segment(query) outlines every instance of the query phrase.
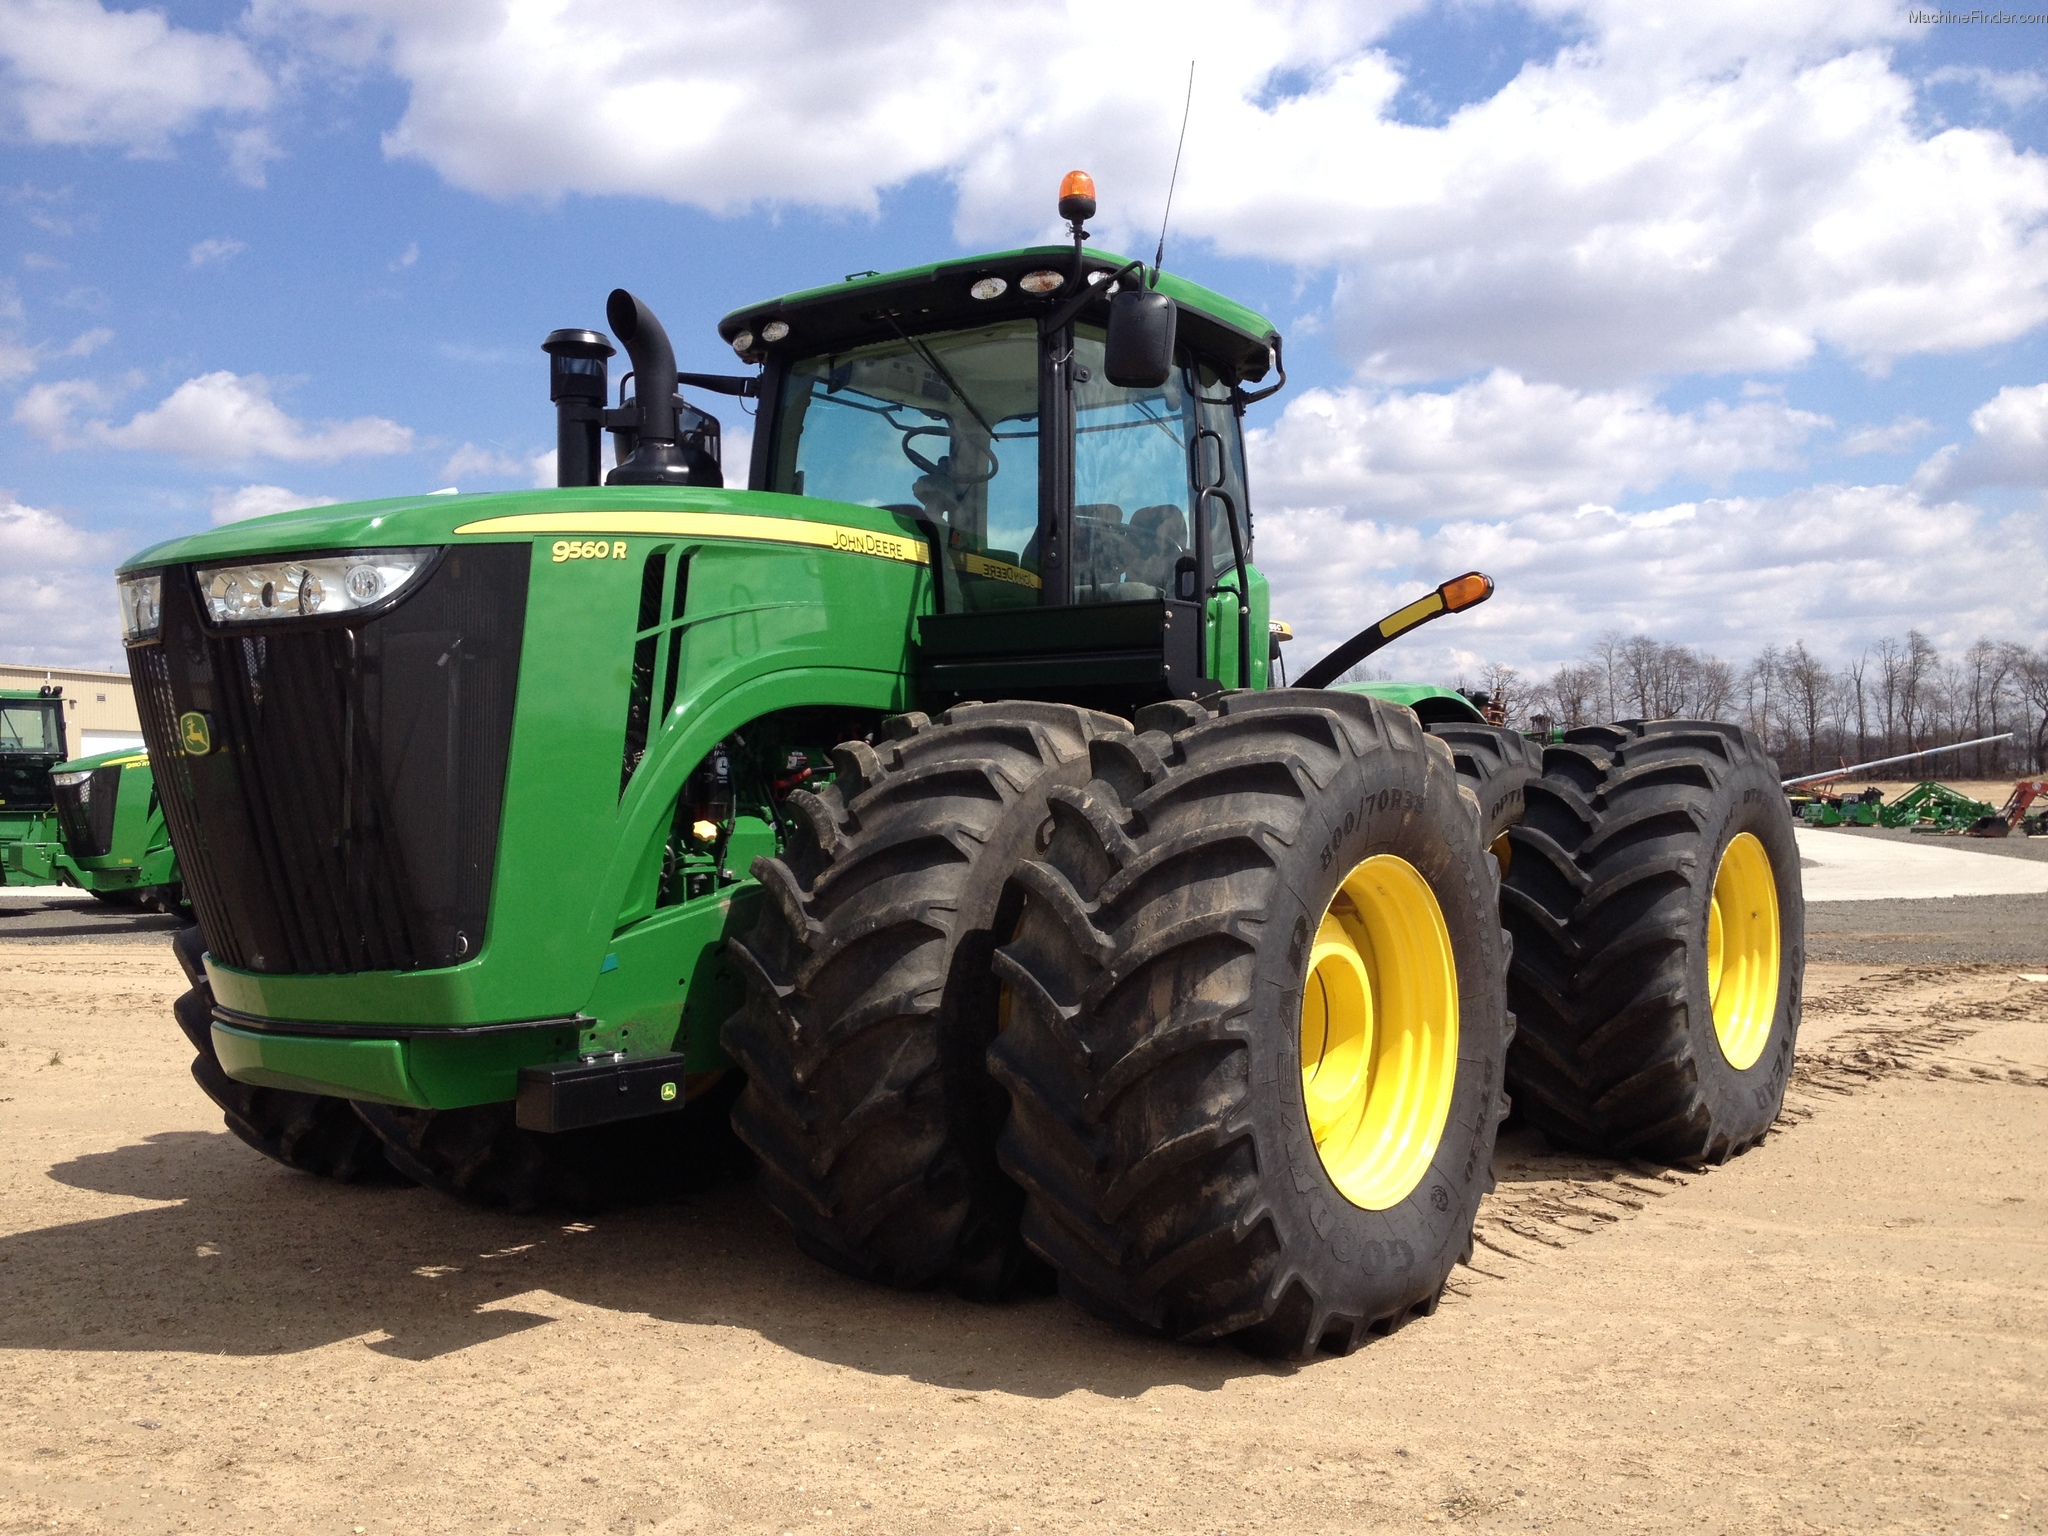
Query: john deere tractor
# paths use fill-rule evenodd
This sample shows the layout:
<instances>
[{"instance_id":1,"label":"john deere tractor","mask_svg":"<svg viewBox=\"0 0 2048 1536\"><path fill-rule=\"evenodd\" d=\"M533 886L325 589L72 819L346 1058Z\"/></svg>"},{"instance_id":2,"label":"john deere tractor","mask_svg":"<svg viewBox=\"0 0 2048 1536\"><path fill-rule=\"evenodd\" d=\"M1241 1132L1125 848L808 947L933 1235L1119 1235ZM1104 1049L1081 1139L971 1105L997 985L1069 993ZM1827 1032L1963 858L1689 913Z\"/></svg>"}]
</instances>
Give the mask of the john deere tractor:
<instances>
[{"instance_id":1,"label":"john deere tractor","mask_svg":"<svg viewBox=\"0 0 2048 1536\"><path fill-rule=\"evenodd\" d=\"M52 877L43 858L27 851L42 844L54 830L55 796L51 773L68 755L61 689L46 684L38 690L0 690L0 885L47 884Z\"/></svg>"},{"instance_id":2,"label":"john deere tractor","mask_svg":"<svg viewBox=\"0 0 2048 1536\"><path fill-rule=\"evenodd\" d=\"M182 900L176 861L146 753L124 748L68 762L61 685L46 685L37 692L0 691L0 885L76 886L111 906L179 910Z\"/></svg>"},{"instance_id":3,"label":"john deere tractor","mask_svg":"<svg viewBox=\"0 0 2048 1536\"><path fill-rule=\"evenodd\" d=\"M1651 1159L1720 1160L1761 1139L1778 1111L1798 1025L1803 913L1791 824L1772 764L1734 725L1627 721L1539 747L1485 721L1450 687L1341 682L1380 643L1491 591L1475 572L1416 599L1287 684L1254 544L1241 421L1284 382L1281 337L1262 316L1173 274L1089 248L1094 189L1077 175L1061 191L1073 241L852 278L737 309L719 324L743 371L680 374L662 325L638 297L612 292L608 328L547 337L560 487L518 494L400 499L274 515L155 546L120 574L131 667L198 923L178 944L193 987L176 1006L202 1083L244 1141L290 1167L339 1179L409 1179L478 1205L599 1207L726 1166L750 1151L760 1190L810 1254L869 1280L991 1297L1049 1282L1094 1311L1170 1335L1287 1356L1347 1348L1433 1308L1470 1237L1507 1106L1570 1145ZM742 400L757 417L750 463L723 465L718 423L681 392ZM608 383L621 346L635 392Z\"/></svg>"}]
</instances>

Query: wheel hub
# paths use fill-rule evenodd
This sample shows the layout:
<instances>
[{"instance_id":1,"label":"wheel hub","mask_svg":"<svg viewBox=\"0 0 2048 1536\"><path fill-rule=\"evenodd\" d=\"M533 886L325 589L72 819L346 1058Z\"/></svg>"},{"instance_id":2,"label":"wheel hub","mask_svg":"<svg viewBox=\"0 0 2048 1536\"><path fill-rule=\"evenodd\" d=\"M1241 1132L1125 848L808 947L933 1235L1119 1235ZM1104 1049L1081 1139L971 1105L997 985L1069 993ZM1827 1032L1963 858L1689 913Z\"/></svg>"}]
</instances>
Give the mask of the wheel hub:
<instances>
[{"instance_id":1,"label":"wheel hub","mask_svg":"<svg viewBox=\"0 0 2048 1536\"><path fill-rule=\"evenodd\" d=\"M1347 1200L1365 1209L1386 1210L1411 1194L1430 1164L1448 1118L1458 1062L1458 997L1454 958L1443 913L1427 882L1413 865L1395 855L1377 855L1358 864L1343 881L1322 918L1306 969L1300 1017L1301 1071L1310 1131L1325 1170Z\"/></svg>"},{"instance_id":2,"label":"wheel hub","mask_svg":"<svg viewBox=\"0 0 2048 1536\"><path fill-rule=\"evenodd\" d=\"M1746 1070L1759 1059L1768 1040L1776 1014L1781 950L1781 936L1775 880L1768 853L1755 835L1744 831L1732 838L1717 868L1707 922L1707 976L1716 1037L1723 1056L1736 1070Z\"/></svg>"}]
</instances>

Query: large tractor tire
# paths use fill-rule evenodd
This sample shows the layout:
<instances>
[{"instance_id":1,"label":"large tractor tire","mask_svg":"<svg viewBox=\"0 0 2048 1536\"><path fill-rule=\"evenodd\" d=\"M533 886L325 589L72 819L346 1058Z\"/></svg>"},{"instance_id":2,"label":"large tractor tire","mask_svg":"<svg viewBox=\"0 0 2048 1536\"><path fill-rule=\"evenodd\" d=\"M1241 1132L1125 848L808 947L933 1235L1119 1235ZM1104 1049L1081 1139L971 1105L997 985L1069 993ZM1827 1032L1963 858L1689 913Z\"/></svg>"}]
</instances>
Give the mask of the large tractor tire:
<instances>
[{"instance_id":1,"label":"large tractor tire","mask_svg":"<svg viewBox=\"0 0 2048 1536\"><path fill-rule=\"evenodd\" d=\"M1027 1191L1024 1237L1058 1272L1063 1292L1092 1311L1192 1342L1228 1338L1257 1353L1289 1357L1349 1349L1435 1307L1453 1265L1469 1255L1474 1214L1491 1181L1508 1032L1497 878L1447 749L1402 708L1357 695L1313 689L1223 695L1215 712L1180 702L1141 710L1138 733L1093 744L1094 777L1083 788L1052 793L1050 846L1013 878L1023 897L1016 933L996 957L1009 1002L989 1064L1012 1101L1000 1140L1001 1166Z\"/></svg>"},{"instance_id":2,"label":"large tractor tire","mask_svg":"<svg viewBox=\"0 0 2048 1536\"><path fill-rule=\"evenodd\" d=\"M223 1113L227 1129L259 1153L297 1171L351 1183L404 1183L406 1178L387 1161L381 1144L359 1120L346 1099L247 1085L229 1077L219 1063L211 1037L213 999L202 961L205 945L200 929L195 926L178 931L173 940L174 953L192 986L173 1004L176 1020L197 1053L191 1069L194 1080Z\"/></svg>"},{"instance_id":3,"label":"large tractor tire","mask_svg":"<svg viewBox=\"0 0 2048 1536\"><path fill-rule=\"evenodd\" d=\"M1805 912L1792 817L1771 760L1746 730L1722 723L1669 720L1580 729L1545 750L1545 773L1528 790L1528 812L1510 835L1513 854L1505 879L1502 913L1515 942L1509 993L1520 1022L1507 1077L1519 1113L1557 1142L1594 1151L1681 1163L1718 1163L1759 1141L1778 1115L1791 1067L1800 1014Z\"/></svg>"},{"instance_id":4,"label":"large tractor tire","mask_svg":"<svg viewBox=\"0 0 2048 1536\"><path fill-rule=\"evenodd\" d=\"M732 1139L728 1113L740 1086L736 1074L725 1072L695 1083L682 1110L575 1131L540 1133L518 1127L511 1103L495 1103L443 1111L358 1102L354 1113L379 1138L392 1165L418 1183L477 1208L518 1213L545 1209L588 1215L710 1185L744 1170L747 1155Z\"/></svg>"},{"instance_id":5,"label":"large tractor tire","mask_svg":"<svg viewBox=\"0 0 2048 1536\"><path fill-rule=\"evenodd\" d=\"M919 713L890 717L875 746L849 742L834 751L835 782L784 802L794 826L784 856L755 862L765 892L754 927L729 946L747 980L747 1003L725 1024L724 1045L748 1076L733 1125L759 1158L767 1197L809 1254L878 1283L907 1287L945 1284L970 1297L992 1300L1033 1275L1016 1230L1023 1197L997 1170L993 1144L1004 1100L987 1075L984 1054L997 1029L998 991L989 967L1007 877L1045 826L1047 791L1085 781L1091 740L1128 722L1062 704L960 704L934 721Z\"/></svg>"},{"instance_id":6,"label":"large tractor tire","mask_svg":"<svg viewBox=\"0 0 2048 1536\"><path fill-rule=\"evenodd\" d=\"M1515 731L1482 723L1448 722L1429 725L1429 733L1450 747L1460 785L1472 791L1480 813L1480 837L1504 870L1510 853L1505 834L1523 817L1527 786L1542 775L1542 747Z\"/></svg>"}]
</instances>

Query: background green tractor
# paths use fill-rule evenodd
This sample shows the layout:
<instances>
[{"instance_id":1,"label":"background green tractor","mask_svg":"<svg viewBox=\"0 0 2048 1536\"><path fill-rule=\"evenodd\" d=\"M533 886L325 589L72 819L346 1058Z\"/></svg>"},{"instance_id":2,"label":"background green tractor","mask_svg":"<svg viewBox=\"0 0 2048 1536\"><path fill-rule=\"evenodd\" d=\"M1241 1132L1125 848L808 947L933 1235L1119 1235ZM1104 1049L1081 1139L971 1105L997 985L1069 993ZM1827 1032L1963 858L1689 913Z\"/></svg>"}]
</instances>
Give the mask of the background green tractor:
<instances>
[{"instance_id":1,"label":"background green tractor","mask_svg":"<svg viewBox=\"0 0 2048 1536\"><path fill-rule=\"evenodd\" d=\"M61 696L55 693L0 692L0 851L0 872L6 885L64 885L83 889L109 905L173 912L183 906L176 861L146 754L128 748L68 761Z\"/></svg>"},{"instance_id":2,"label":"background green tractor","mask_svg":"<svg viewBox=\"0 0 2048 1536\"><path fill-rule=\"evenodd\" d=\"M176 912L186 908L177 863L148 755L129 747L62 763L52 772L56 822L61 835L60 882L81 887L109 905Z\"/></svg>"},{"instance_id":3,"label":"background green tractor","mask_svg":"<svg viewBox=\"0 0 2048 1536\"><path fill-rule=\"evenodd\" d=\"M1491 592L1483 575L1462 576L1373 625L1286 687L1253 537L1240 422L1284 381L1278 332L1220 294L1085 245L1093 190L1070 177L1060 203L1074 242L862 276L736 310L719 329L750 373L679 374L659 321L628 292L610 295L609 329L549 336L560 489L327 507L240 523L149 549L125 564L120 586L138 698L199 925L179 938L195 1073L242 1139L290 1166L342 1179L408 1178L484 1206L602 1205L735 1164L728 1123L758 1163L760 1187L809 1253L875 1281L990 1296L1049 1281L1096 1311L1170 1334L1288 1355L1343 1349L1433 1307L1470 1240L1508 1093L1544 1131L1580 1146L1649 1157L1716 1160L1761 1138L1781 1099L1797 1021L1803 911L1790 821L1770 763L1736 727L1669 721L1574 732L1545 749L1489 724L1451 688L1339 681L1380 644ZM743 489L727 489L718 428L679 388L750 400L758 418ZM613 337L628 352L636 396L611 404Z\"/></svg>"}]
</instances>

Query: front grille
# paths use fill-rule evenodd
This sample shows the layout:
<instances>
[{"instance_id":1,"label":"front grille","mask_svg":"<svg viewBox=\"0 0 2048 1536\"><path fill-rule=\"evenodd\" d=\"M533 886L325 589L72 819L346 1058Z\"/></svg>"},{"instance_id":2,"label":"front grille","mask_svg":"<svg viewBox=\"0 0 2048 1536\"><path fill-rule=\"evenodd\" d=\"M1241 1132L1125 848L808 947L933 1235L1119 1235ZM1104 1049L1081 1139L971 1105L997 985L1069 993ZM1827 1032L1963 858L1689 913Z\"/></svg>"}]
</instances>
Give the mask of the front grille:
<instances>
[{"instance_id":1,"label":"front grille","mask_svg":"<svg viewBox=\"0 0 2048 1536\"><path fill-rule=\"evenodd\" d=\"M396 606L370 617L213 629L203 618L190 567L164 571L161 640L129 651L144 728L179 866L212 952L228 965L262 973L307 974L445 967L473 957L485 939L520 655L530 551L526 545L485 545L452 550ZM181 717L200 714L212 748L198 757L186 752Z\"/></svg>"},{"instance_id":2,"label":"front grille","mask_svg":"<svg viewBox=\"0 0 2048 1536\"><path fill-rule=\"evenodd\" d=\"M55 806L67 848L73 857L104 857L111 849L122 768L116 764L93 770L89 777L75 784L55 786Z\"/></svg>"}]
</instances>

